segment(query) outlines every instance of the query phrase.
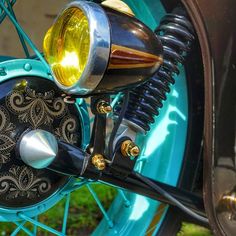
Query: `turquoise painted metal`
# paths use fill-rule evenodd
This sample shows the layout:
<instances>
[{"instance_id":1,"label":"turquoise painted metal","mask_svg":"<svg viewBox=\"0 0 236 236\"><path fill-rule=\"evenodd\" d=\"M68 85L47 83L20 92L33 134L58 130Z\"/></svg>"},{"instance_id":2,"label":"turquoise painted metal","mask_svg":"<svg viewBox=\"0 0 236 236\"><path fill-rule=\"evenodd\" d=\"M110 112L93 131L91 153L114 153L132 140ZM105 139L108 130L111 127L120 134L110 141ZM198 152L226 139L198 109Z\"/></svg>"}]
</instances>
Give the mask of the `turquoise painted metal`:
<instances>
[{"instance_id":1,"label":"turquoise painted metal","mask_svg":"<svg viewBox=\"0 0 236 236\"><path fill-rule=\"evenodd\" d=\"M0 69L1 73L0 78L0 82L4 82L6 80L17 77L22 76L36 76L52 80L52 76L51 75L47 73L47 71L41 61L29 59L9 59L9 58L6 60L1 62L0 65ZM6 58L7 57L3 57L3 59Z\"/></svg>"},{"instance_id":2,"label":"turquoise painted metal","mask_svg":"<svg viewBox=\"0 0 236 236\"><path fill-rule=\"evenodd\" d=\"M175 186L177 183L181 168L184 155L187 134L188 118L188 99L187 95L186 78L184 68L180 68L180 73L172 90L164 104L162 109L154 124L152 125L151 130L147 135L138 137L136 141L139 144L144 144L144 148L136 166L136 170L149 177L169 184ZM108 212L109 219L114 222L114 227L110 228L106 219L104 219L93 233L94 236L105 235L110 236L117 235L121 236L134 235L145 235L150 230L155 235L159 228L165 215L167 208L163 210L161 220L156 224L155 229L148 229L151 223L153 218L158 212L160 203L145 197L131 193L122 191L115 199ZM154 0L125 0L138 18L149 26L153 30L157 27L161 18L165 15L165 11L160 1Z\"/></svg>"},{"instance_id":3,"label":"turquoise painted metal","mask_svg":"<svg viewBox=\"0 0 236 236\"><path fill-rule=\"evenodd\" d=\"M8 8L5 6L3 1L0 1L0 5L4 11L0 12L0 23L4 20L5 16L8 16L16 28L23 47L28 58L30 56L28 50L26 46L26 41L36 54L38 60L29 59L15 59L10 57L4 56L0 56L0 83L15 77L24 76L35 76L48 79L53 80L48 66L40 52L36 48L33 43L18 23L11 7L16 1L6 1ZM57 192L53 194L53 196L34 206L27 207L15 209L10 209L0 208L0 221L18 221L22 219L22 216L19 216L20 212L24 212L24 216L31 217L36 216L44 212L50 208L63 198L69 192L78 188L82 186L82 184L78 184L75 179L71 179L70 181ZM83 129L83 147L85 147L88 142L89 138L88 136L90 132L89 129L88 114L85 103L80 98L77 102L77 106L82 118L81 120ZM21 229L27 232L23 226L25 224L21 223L17 228L13 235L17 233ZM64 217L64 223L66 220ZM68 204L66 206L68 209Z\"/></svg>"},{"instance_id":4,"label":"turquoise painted metal","mask_svg":"<svg viewBox=\"0 0 236 236\"><path fill-rule=\"evenodd\" d=\"M22 76L35 76L52 80L51 75L47 73L45 67L41 61L29 59L11 59L0 63L0 84L7 80L17 77ZM29 217L32 217L42 213L53 206L65 196L69 192L82 186L78 184L76 180L71 178L71 180L57 192L52 195L51 197L45 200L34 206L27 207L15 209L8 209L0 207L0 221L15 221L21 219L18 214L22 212ZM81 120L83 129L82 140L83 138L83 147L85 147L88 142L89 138L90 129L88 123L88 119L89 120L87 111L85 106L86 106L83 100L78 100L77 106L82 118Z\"/></svg>"},{"instance_id":5,"label":"turquoise painted metal","mask_svg":"<svg viewBox=\"0 0 236 236\"><path fill-rule=\"evenodd\" d=\"M73 179L65 186L49 198L38 204L27 208L16 209L12 210L0 208L0 221L11 221L15 223L17 227L11 235L17 235L18 231L23 231L28 235L37 235L37 228L42 228L55 235L65 235L69 208L70 196L71 192L83 186L87 186L103 214L104 218L93 233L93 235L122 235L144 235L148 229L153 217L157 212L160 204L155 201L139 195L119 190L116 198L107 213L96 194L89 184L89 180L82 180L78 182ZM136 141L145 145L141 156L136 165L136 170L154 179L165 182L174 186L177 183L181 168L184 154L187 131L188 117L188 112L186 79L183 67L177 79L172 91L164 105L151 130L146 136L139 136ZM0 83L20 75L24 76L27 75L36 76L52 80L50 69L41 54L27 35L18 23L14 14L11 8L16 1L14 0L0 0L0 24L7 15L16 28L23 46L27 59L15 59L7 57L0 57ZM151 29L155 29L159 23L160 19L165 13L163 6L159 0L126 0L125 2L130 6L138 18L147 24ZM66 197L65 210L61 232L51 228L39 222L37 218L32 217L40 214L54 205L64 197ZM90 125L86 103L81 99L77 99L77 106L81 115L81 120L83 127L83 147L84 149L89 141ZM26 45L30 46L33 50L36 56L36 60L31 59ZM155 235L165 215L164 209L162 218L155 227L155 230L149 229ZM26 222L31 222L34 226L33 233L25 226Z\"/></svg>"},{"instance_id":6,"label":"turquoise painted metal","mask_svg":"<svg viewBox=\"0 0 236 236\"><path fill-rule=\"evenodd\" d=\"M0 0L0 24L7 15L15 27L17 31L24 50L26 55L27 59L16 59L11 57L5 56L0 56L0 83L1 83L12 78L23 76L34 76L48 79L52 81L53 79L48 65L41 54L27 35L17 21L14 13L12 7L16 1ZM84 180L80 182L72 178L68 182L68 183L55 193L47 199L33 206L21 208L13 209L0 208L0 221L10 221L14 222L18 226L12 235L16 235L19 230L24 230L27 234L32 235L27 228L24 227L25 222L20 224L16 221L19 221L26 217L30 218L38 215L44 212L49 209L53 206L59 201L67 195L67 199L65 209L63 229L64 233L67 226L65 226L68 213L69 203L68 197L70 192L79 188L85 184ZM85 102L81 99L78 99L76 105L78 109L81 116L81 122L83 129L82 139L83 141L83 148L85 148L89 140L90 128L88 114ZM30 57L26 43L29 45L36 55L35 59L30 59ZM50 232L56 232L56 231L45 226L45 228Z\"/></svg>"},{"instance_id":7,"label":"turquoise painted metal","mask_svg":"<svg viewBox=\"0 0 236 236\"><path fill-rule=\"evenodd\" d=\"M2 23L6 16L6 15L5 11L1 8L0 9L0 25ZM16 2L16 0L12 0L7 2L8 8L10 5L11 9ZM5 2L6 1L2 0L0 2L5 3Z\"/></svg>"}]
</instances>

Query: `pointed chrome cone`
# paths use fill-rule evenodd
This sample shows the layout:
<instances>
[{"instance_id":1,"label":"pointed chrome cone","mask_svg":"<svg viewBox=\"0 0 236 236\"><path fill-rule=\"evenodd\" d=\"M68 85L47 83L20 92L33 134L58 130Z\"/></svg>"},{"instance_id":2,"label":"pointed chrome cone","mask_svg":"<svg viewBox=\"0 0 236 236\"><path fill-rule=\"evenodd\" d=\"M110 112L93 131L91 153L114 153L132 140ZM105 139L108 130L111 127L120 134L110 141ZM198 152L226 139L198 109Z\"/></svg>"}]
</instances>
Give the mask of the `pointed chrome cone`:
<instances>
[{"instance_id":1,"label":"pointed chrome cone","mask_svg":"<svg viewBox=\"0 0 236 236\"><path fill-rule=\"evenodd\" d=\"M23 135L19 145L19 151L21 159L28 165L34 168L39 169L45 168L49 166L53 161L56 157L58 152L58 144L56 139L54 135L46 131L42 130L33 130Z\"/></svg>"}]
</instances>

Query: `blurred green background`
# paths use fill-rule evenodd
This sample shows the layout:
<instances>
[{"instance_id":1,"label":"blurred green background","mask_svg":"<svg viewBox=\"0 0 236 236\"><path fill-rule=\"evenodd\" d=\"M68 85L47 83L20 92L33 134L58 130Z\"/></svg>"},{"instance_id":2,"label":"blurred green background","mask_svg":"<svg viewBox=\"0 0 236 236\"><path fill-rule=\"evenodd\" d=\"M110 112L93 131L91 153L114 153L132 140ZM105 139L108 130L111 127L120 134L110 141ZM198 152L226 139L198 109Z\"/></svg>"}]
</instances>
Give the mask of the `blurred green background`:
<instances>
[{"instance_id":1,"label":"blurred green background","mask_svg":"<svg viewBox=\"0 0 236 236\"><path fill-rule=\"evenodd\" d=\"M96 226L103 216L91 194L89 192L86 186L72 193L69 212L67 232L67 235L85 236L90 234ZM39 217L40 222L46 223L49 226L58 230L62 230L61 229L63 218L65 199L64 199L55 206ZM104 206L107 210L116 193L116 189L111 187L100 184L95 184L92 186ZM208 229L195 225L183 221L181 230L176 236L208 236L212 235ZM0 223L0 236L12 234L10 233L17 227L12 223ZM52 233L48 233L42 229L38 228L37 236L48 236ZM25 225L30 229L33 230L33 226L29 223ZM19 235L25 235L22 231Z\"/></svg>"},{"instance_id":2,"label":"blurred green background","mask_svg":"<svg viewBox=\"0 0 236 236\"><path fill-rule=\"evenodd\" d=\"M86 186L83 187L72 193L71 196L67 231L67 235L73 235L82 236L89 235L96 226L101 219L102 218L102 214L92 196L89 192ZM62 225L64 212L65 198L55 205L55 206L39 217L40 222L46 223L49 226L55 229L60 230ZM91 185L92 186L102 203L106 210L108 208L116 193L115 189L107 186L98 184ZM0 223L0 235L10 235L16 227L13 223ZM38 235L51 235L51 233L48 233L42 229L38 228ZM32 224L25 224L29 229L33 230ZM18 235L25 235L23 232Z\"/></svg>"}]
</instances>

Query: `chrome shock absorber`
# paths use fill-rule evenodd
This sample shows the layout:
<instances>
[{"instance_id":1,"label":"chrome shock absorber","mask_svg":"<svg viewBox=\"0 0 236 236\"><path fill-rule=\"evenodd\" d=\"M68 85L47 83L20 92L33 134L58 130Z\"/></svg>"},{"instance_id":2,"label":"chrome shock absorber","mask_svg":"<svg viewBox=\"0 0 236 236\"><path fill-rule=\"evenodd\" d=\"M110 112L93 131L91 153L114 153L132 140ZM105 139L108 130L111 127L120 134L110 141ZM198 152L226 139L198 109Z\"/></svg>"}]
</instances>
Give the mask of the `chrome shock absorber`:
<instances>
[{"instance_id":1,"label":"chrome shock absorber","mask_svg":"<svg viewBox=\"0 0 236 236\"><path fill-rule=\"evenodd\" d=\"M125 119L146 131L150 130L150 124L154 122L155 117L159 114L159 110L163 105L163 101L166 100L166 94L170 92L170 85L175 83L174 76L179 74L178 64L183 64L185 58L191 47L191 43L194 38L193 33L193 28L189 20L185 16L176 14L168 14L162 18L160 25L155 31L163 45L164 62L159 71L144 84L134 89L130 92L130 99L128 107L125 114Z\"/></svg>"}]
</instances>

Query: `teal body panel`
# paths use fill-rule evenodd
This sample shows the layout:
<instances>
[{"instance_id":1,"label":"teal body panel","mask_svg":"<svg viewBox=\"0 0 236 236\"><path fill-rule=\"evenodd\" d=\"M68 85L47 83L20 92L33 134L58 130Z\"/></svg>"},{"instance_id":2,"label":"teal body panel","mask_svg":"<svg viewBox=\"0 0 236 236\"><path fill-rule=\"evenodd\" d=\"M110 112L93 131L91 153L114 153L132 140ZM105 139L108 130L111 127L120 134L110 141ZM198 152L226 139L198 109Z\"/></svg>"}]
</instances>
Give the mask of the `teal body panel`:
<instances>
[{"instance_id":1,"label":"teal body panel","mask_svg":"<svg viewBox=\"0 0 236 236\"><path fill-rule=\"evenodd\" d=\"M176 186L178 181L184 156L187 133L188 119L188 100L186 78L184 68L180 68L180 73L171 89L171 93L167 95L167 99L164 103L159 115L155 120L155 123L151 126L151 130L145 136L141 135L137 138L136 142L144 145L141 156L137 162L135 169L145 175L149 177L171 185ZM149 228L153 218L157 213L160 203L149 198L132 193L127 192L125 196L129 204L124 204L124 198L120 193L116 198L112 204L108 212L109 217L114 223L114 227L110 228L105 218L93 233L94 236L113 235L125 236L130 235L145 235L148 230L153 232L153 236L157 232L164 218L167 207L163 210L162 217L155 226L155 230ZM165 11L160 1L152 0L126 0L125 2L129 5L137 17L146 24L153 30L158 26L161 18L165 15Z\"/></svg>"},{"instance_id":2,"label":"teal body panel","mask_svg":"<svg viewBox=\"0 0 236 236\"><path fill-rule=\"evenodd\" d=\"M188 112L186 79L183 67L176 81L168 98L155 122L152 126L151 131L145 136L138 136L137 142L144 143L146 148L143 148L141 158L137 161L136 170L154 179L176 186L183 161L187 132L188 116ZM120 191L116 198L108 211L108 215L113 222L113 226L104 218L98 226L93 235L139 235L144 235L158 209L159 203L146 197L131 193L125 193L126 202L124 202L124 197ZM17 76L36 76L53 80L48 67L45 61L24 32L18 26L18 29L22 34L25 40L33 49L41 61L28 59L14 59L7 57L0 57L0 83ZM27 208L11 209L0 208L0 221L15 221L20 220L18 213L23 211L26 216L32 217L45 211L53 206L69 192L76 180L72 179L63 187L52 196L36 205ZM126 0L125 2L130 6L138 18L149 26L154 31L165 11L159 0ZM83 148L85 148L89 140L90 126L86 104L80 98L77 102L77 106L80 112L83 131ZM161 220L160 221L154 232L158 230ZM17 25L14 19L10 18L12 22Z\"/></svg>"}]
</instances>

